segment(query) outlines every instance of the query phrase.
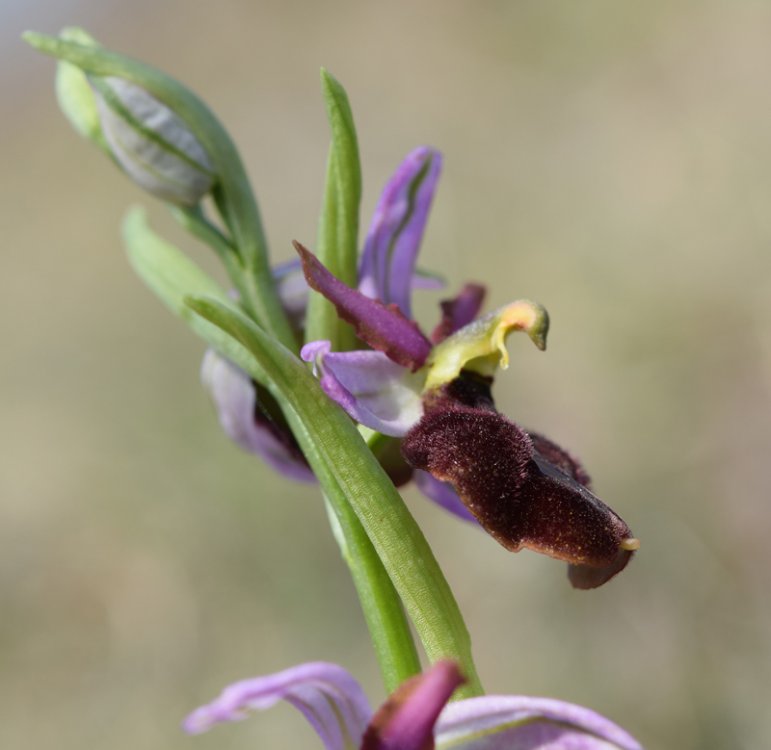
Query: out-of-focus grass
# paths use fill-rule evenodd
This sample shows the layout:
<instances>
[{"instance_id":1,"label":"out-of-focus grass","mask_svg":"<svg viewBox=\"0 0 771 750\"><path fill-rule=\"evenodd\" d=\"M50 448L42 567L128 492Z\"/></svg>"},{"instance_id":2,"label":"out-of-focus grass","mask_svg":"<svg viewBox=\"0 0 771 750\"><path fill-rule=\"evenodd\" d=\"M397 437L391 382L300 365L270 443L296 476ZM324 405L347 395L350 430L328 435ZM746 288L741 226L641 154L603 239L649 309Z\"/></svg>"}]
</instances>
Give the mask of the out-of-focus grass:
<instances>
[{"instance_id":1,"label":"out-of-focus grass","mask_svg":"<svg viewBox=\"0 0 771 750\"><path fill-rule=\"evenodd\" d=\"M411 146L428 141L446 153L446 169L426 241L424 262L445 272L453 289L469 277L490 283L490 307L524 294L547 304L554 322L547 354L512 340L513 365L495 387L501 410L559 440L584 458L600 494L626 518L644 546L623 576L597 592L570 591L559 563L525 553L515 557L407 492L467 615L488 690L547 694L589 705L625 725L651 748L758 748L771 736L765 703L771 679L768 527L771 353L766 323L770 315L771 159L769 92L771 9L763 3L653 2L631 6L609 0L407 4L231 2L217 4L130 3L43 4L9 16L3 48L2 309L3 336L0 555L0 745L7 748L189 748L176 726L182 715L229 680L319 658L341 661L362 679L376 702L380 688L360 614L314 491L285 483L227 443L196 380L201 348L133 278L122 255L116 226L129 202L152 203L153 222L201 258L205 256L171 226L162 207L143 197L102 157L71 133L53 103L52 66L12 38L26 25L53 32L65 22L86 25L107 44L160 65L194 86L218 111L239 143L257 188L277 259L287 257L292 237L313 244L327 138L316 73L323 63L347 85L360 130L368 211L386 174ZM311 746L312 732L287 708L195 741L200 747ZM418 306L424 323L434 322L434 298Z\"/></svg>"}]
</instances>

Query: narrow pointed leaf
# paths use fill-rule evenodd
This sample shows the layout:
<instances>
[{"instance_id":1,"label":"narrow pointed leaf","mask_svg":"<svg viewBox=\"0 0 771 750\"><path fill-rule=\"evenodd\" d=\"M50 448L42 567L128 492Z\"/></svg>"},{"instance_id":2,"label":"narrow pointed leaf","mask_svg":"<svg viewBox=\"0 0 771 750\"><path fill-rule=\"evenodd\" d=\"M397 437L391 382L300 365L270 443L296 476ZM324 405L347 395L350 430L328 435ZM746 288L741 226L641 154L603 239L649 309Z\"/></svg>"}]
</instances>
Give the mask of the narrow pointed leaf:
<instances>
[{"instance_id":1,"label":"narrow pointed leaf","mask_svg":"<svg viewBox=\"0 0 771 750\"><path fill-rule=\"evenodd\" d=\"M323 94L332 136L328 160L324 199L319 225L316 250L323 263L338 278L353 288L357 282L359 210L361 197L361 172L356 132L348 98L341 84L326 71L322 70L321 77ZM332 305L317 294L311 294L305 341L329 339L337 352L354 348L355 337L349 325L339 319Z\"/></svg>"}]
</instances>

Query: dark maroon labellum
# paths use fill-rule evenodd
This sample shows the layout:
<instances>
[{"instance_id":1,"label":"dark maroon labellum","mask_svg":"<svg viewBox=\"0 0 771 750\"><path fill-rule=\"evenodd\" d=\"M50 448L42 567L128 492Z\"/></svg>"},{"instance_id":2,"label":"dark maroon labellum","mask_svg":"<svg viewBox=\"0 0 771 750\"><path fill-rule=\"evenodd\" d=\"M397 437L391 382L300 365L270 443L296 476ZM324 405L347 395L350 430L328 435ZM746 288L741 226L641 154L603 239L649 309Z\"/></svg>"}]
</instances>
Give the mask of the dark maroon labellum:
<instances>
[{"instance_id":1,"label":"dark maroon labellum","mask_svg":"<svg viewBox=\"0 0 771 750\"><path fill-rule=\"evenodd\" d=\"M506 548L514 551L529 548L569 563L569 579L574 587L585 589L598 587L623 569L638 545L626 523L587 488L589 478L577 461L555 444L539 435L530 435L494 410L489 388L490 381L464 372L461 377L428 396L423 419L405 436L402 447L403 455L410 464L452 484L462 500L484 529Z\"/></svg>"}]
</instances>

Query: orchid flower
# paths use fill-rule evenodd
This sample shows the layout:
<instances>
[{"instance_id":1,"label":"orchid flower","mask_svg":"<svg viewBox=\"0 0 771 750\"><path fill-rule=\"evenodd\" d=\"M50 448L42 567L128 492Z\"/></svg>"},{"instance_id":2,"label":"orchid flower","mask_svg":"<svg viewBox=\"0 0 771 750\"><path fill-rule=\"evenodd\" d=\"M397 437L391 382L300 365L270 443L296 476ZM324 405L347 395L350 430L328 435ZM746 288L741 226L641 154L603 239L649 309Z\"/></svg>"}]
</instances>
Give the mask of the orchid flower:
<instances>
[{"instance_id":1,"label":"orchid flower","mask_svg":"<svg viewBox=\"0 0 771 750\"><path fill-rule=\"evenodd\" d=\"M523 430L496 412L490 389L496 368L509 366L505 341L511 330L524 330L538 347L544 349L549 320L543 307L523 299L477 319L486 291L481 285L467 284L455 298L441 302L441 318L429 339L411 318L411 291L416 282L416 260L441 165L440 154L423 146L410 153L385 186L375 210L361 257L358 289L352 289L329 273L310 251L296 243L307 284L333 302L341 318L353 325L359 339L371 349L332 353L329 341L309 342L300 355L313 365L324 389L354 420L379 434L401 440L401 457L391 451L383 466L397 483L412 478L427 497L466 521L477 522L508 550L529 548L568 562L570 582L577 588L597 588L623 569L639 545L623 520L589 491L589 476L573 457L545 437ZM259 388L242 372L211 352L207 355L204 379L217 406L220 420L230 437L289 477L312 480L312 475L270 395ZM299 266L285 265L276 276L280 296L295 325L302 325L305 296Z\"/></svg>"},{"instance_id":2,"label":"orchid flower","mask_svg":"<svg viewBox=\"0 0 771 750\"><path fill-rule=\"evenodd\" d=\"M412 288L431 289L442 285L438 278L417 270L416 259L441 169L441 155L429 147L418 147L408 154L385 185L375 209L362 252L359 270L359 290L367 296L395 303L409 315ZM294 438L280 415L280 410L268 392L258 387L248 375L213 350L208 350L202 366L202 381L213 401L221 424L227 435L243 449L261 457L269 466L292 479L313 482L313 476ZM303 331L309 290L298 259L273 268L273 278L283 307L296 330ZM413 471L399 459L389 466L384 460L385 469L398 484L411 477ZM484 290L473 285L473 294L481 300ZM429 496L437 489L431 486L426 488ZM478 303L470 316L469 321L480 307Z\"/></svg>"},{"instance_id":3,"label":"orchid flower","mask_svg":"<svg viewBox=\"0 0 771 750\"><path fill-rule=\"evenodd\" d=\"M326 750L426 750L449 747L459 750L494 750L498 748L516 748L520 750L641 750L639 743L625 731L605 718L588 709L553 699L518 696L485 696L448 703L453 691L465 681L454 661L445 660L436 663L427 671L402 683L374 714L360 685L346 670L335 664L320 662L303 664L275 674L245 680L229 686L213 702L197 709L184 722L185 731L196 734L206 731L219 723L238 721L247 717L250 710L264 710L283 700L298 708L320 736Z\"/></svg>"}]
</instances>

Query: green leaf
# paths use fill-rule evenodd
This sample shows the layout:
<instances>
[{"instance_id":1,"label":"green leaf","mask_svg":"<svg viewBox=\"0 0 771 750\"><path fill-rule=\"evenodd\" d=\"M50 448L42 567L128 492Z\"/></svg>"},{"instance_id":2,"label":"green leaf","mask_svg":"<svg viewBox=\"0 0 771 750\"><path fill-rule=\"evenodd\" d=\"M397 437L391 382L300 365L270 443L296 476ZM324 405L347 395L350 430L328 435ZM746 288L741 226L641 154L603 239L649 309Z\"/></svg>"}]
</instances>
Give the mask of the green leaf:
<instances>
[{"instance_id":1,"label":"green leaf","mask_svg":"<svg viewBox=\"0 0 771 750\"><path fill-rule=\"evenodd\" d=\"M215 299L196 298L186 301L193 310L237 339L254 357L246 369L250 374L260 373L267 376L267 386L282 406L288 421L327 498L343 514L347 505L353 508L402 600L431 662L445 657L457 660L469 681L460 695L480 694L481 689L471 655L470 639L457 604L425 538L389 479L346 414L326 396L318 382L301 362L241 313Z\"/></svg>"},{"instance_id":2,"label":"green leaf","mask_svg":"<svg viewBox=\"0 0 771 750\"><path fill-rule=\"evenodd\" d=\"M332 136L328 159L324 198L319 224L316 253L324 265L338 278L351 287L357 286L359 213L361 197L361 172L356 131L348 98L341 84L323 68L321 74L323 94ZM356 339L351 327L339 319L333 306L315 291L310 297L305 340L329 339L335 351L347 350L355 347Z\"/></svg>"},{"instance_id":3,"label":"green leaf","mask_svg":"<svg viewBox=\"0 0 771 750\"><path fill-rule=\"evenodd\" d=\"M185 321L194 332L222 354L242 367L246 364L253 365L253 359L238 341L223 331L221 327L215 326L194 313L184 302L188 295L205 296L216 300L225 307L235 309L235 305L222 287L176 247L153 232L147 223L145 213L142 209L135 207L129 211L123 223L123 236L129 260L134 269L147 285L175 315ZM254 377L264 383L264 374Z\"/></svg>"}]
</instances>

